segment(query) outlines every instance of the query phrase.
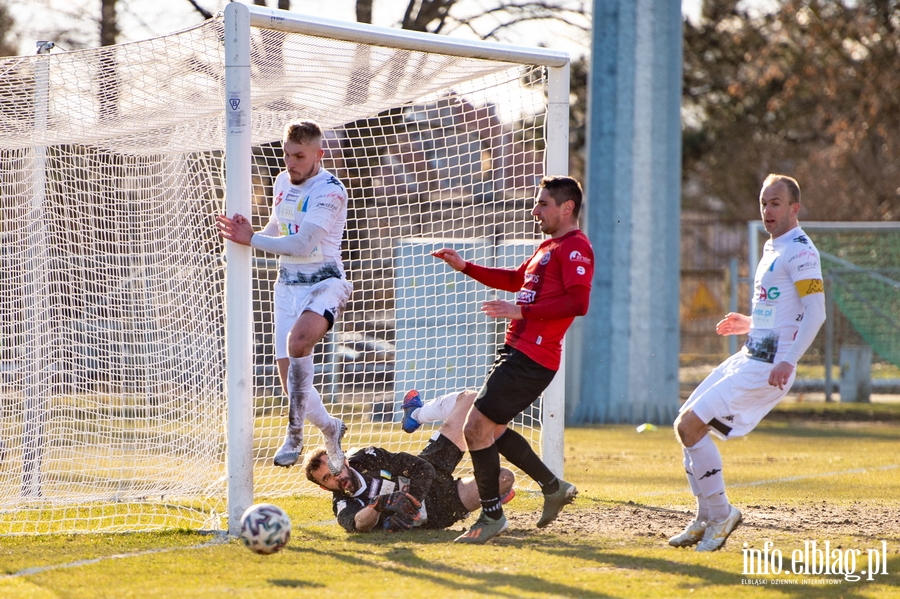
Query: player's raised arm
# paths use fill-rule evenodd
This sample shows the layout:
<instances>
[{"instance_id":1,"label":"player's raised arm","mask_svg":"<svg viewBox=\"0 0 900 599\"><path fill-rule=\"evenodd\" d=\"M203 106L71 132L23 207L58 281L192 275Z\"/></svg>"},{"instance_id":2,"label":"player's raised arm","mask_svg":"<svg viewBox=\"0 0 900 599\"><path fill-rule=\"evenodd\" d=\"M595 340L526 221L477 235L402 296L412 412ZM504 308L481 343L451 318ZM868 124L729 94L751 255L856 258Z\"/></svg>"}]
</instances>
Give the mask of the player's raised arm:
<instances>
[{"instance_id":1,"label":"player's raised arm","mask_svg":"<svg viewBox=\"0 0 900 599\"><path fill-rule=\"evenodd\" d=\"M447 248L442 248L431 253L431 255L444 261L452 268L457 271L463 271L466 265L466 261L461 258L455 250Z\"/></svg>"}]
</instances>

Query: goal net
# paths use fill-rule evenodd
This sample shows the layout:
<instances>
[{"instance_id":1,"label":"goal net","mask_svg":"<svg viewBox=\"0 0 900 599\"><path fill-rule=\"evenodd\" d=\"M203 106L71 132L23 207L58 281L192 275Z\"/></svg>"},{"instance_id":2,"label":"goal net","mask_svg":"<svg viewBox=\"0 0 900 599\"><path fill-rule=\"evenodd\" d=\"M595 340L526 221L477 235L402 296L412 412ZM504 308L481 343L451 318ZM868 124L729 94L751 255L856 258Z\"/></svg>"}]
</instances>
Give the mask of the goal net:
<instances>
[{"instance_id":1,"label":"goal net","mask_svg":"<svg viewBox=\"0 0 900 599\"><path fill-rule=\"evenodd\" d=\"M399 432L400 398L416 387L426 400L481 384L502 336L503 325L480 314L481 301L509 295L484 288L427 255L443 245L485 265L516 266L541 240L528 212L541 175L565 173L568 87L560 95L547 80L569 81L565 54L455 40L433 42L431 36L343 24L233 3L224 15L163 38L92 50L3 59L0 64L0 534L200 528L223 529L254 498L319 491L296 468L275 468L271 460L284 438L288 410L273 358L272 285L277 274L275 256L259 253L246 257L247 271L216 235L214 216L244 202L257 230L268 218L272 183L283 166L280 140L287 121L312 118L326 130L324 166L342 179L351 195L343 258L355 290L345 313L316 350L316 384L330 412L349 424L344 448L377 444L394 451L418 452L437 425L407 435ZM249 64L243 65L252 113L236 117L227 77L234 14L254 25L248 34ZM549 445L542 423L549 393L515 424L550 462L562 464L559 434ZM244 128L246 197L225 185L236 175L233 131ZM307 449L323 442L318 430L307 424ZM246 319L233 300L247 290ZM247 465L229 448L236 445L250 451ZM251 497L231 494L252 480ZM241 423L253 437L238 440ZM230 411L236 399L247 411Z\"/></svg>"}]
</instances>

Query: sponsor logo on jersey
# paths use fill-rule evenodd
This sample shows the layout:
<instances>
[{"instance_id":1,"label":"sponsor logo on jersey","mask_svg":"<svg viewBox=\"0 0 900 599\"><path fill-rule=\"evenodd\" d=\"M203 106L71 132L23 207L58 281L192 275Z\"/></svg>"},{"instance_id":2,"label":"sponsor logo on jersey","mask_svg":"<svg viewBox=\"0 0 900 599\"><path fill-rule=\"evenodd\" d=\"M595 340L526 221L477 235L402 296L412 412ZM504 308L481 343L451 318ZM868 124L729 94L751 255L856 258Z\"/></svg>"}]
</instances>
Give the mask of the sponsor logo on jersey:
<instances>
[{"instance_id":1,"label":"sponsor logo on jersey","mask_svg":"<svg viewBox=\"0 0 900 599\"><path fill-rule=\"evenodd\" d=\"M775 271L774 270L774 267L777 260L777 256L772 262L768 270L771 272Z\"/></svg>"},{"instance_id":2,"label":"sponsor logo on jersey","mask_svg":"<svg viewBox=\"0 0 900 599\"><path fill-rule=\"evenodd\" d=\"M798 259L809 257L813 257L818 258L818 253L810 249L804 249L793 255L789 260L789 263L794 261Z\"/></svg>"},{"instance_id":3,"label":"sponsor logo on jersey","mask_svg":"<svg viewBox=\"0 0 900 599\"><path fill-rule=\"evenodd\" d=\"M337 194L330 194L316 201L314 208L326 210L332 213L336 212L340 209L341 197Z\"/></svg>"},{"instance_id":4,"label":"sponsor logo on jersey","mask_svg":"<svg viewBox=\"0 0 900 599\"><path fill-rule=\"evenodd\" d=\"M819 262L811 260L799 265L796 267L798 271L802 271L810 269L819 268Z\"/></svg>"},{"instance_id":5,"label":"sponsor logo on jersey","mask_svg":"<svg viewBox=\"0 0 900 599\"><path fill-rule=\"evenodd\" d=\"M575 250L569 254L569 260L575 262L582 262L587 264L591 264L591 259L582 255L579 251Z\"/></svg>"},{"instance_id":6,"label":"sponsor logo on jersey","mask_svg":"<svg viewBox=\"0 0 900 599\"><path fill-rule=\"evenodd\" d=\"M274 201L274 206L278 206L282 201L283 200L284 192L280 191L276 197Z\"/></svg>"},{"instance_id":7,"label":"sponsor logo on jersey","mask_svg":"<svg viewBox=\"0 0 900 599\"><path fill-rule=\"evenodd\" d=\"M540 276L536 274L532 274L526 273L525 276L525 283L527 284L529 283L536 284L540 281Z\"/></svg>"},{"instance_id":8,"label":"sponsor logo on jersey","mask_svg":"<svg viewBox=\"0 0 900 599\"><path fill-rule=\"evenodd\" d=\"M794 242L800 243L805 245L809 245L809 240L804 234L793 239Z\"/></svg>"},{"instance_id":9,"label":"sponsor logo on jersey","mask_svg":"<svg viewBox=\"0 0 900 599\"><path fill-rule=\"evenodd\" d=\"M332 176L326 180L326 183L331 185L335 185L341 188L341 189L345 189L342 183L336 177Z\"/></svg>"},{"instance_id":10,"label":"sponsor logo on jersey","mask_svg":"<svg viewBox=\"0 0 900 599\"><path fill-rule=\"evenodd\" d=\"M764 301L776 299L780 296L780 292L778 287L771 287L767 289L764 287L760 287L759 296L759 300Z\"/></svg>"},{"instance_id":11,"label":"sponsor logo on jersey","mask_svg":"<svg viewBox=\"0 0 900 599\"><path fill-rule=\"evenodd\" d=\"M722 418L725 420L732 423L734 422L734 415L727 415Z\"/></svg>"},{"instance_id":12,"label":"sponsor logo on jersey","mask_svg":"<svg viewBox=\"0 0 900 599\"><path fill-rule=\"evenodd\" d=\"M545 265L550 262L551 256L551 251L546 251L548 252L544 253L540 259L539 264L541 265Z\"/></svg>"},{"instance_id":13,"label":"sponsor logo on jersey","mask_svg":"<svg viewBox=\"0 0 900 599\"><path fill-rule=\"evenodd\" d=\"M536 295L536 293L534 290L522 289L517 294L516 303L525 304L529 304L533 303Z\"/></svg>"}]
</instances>

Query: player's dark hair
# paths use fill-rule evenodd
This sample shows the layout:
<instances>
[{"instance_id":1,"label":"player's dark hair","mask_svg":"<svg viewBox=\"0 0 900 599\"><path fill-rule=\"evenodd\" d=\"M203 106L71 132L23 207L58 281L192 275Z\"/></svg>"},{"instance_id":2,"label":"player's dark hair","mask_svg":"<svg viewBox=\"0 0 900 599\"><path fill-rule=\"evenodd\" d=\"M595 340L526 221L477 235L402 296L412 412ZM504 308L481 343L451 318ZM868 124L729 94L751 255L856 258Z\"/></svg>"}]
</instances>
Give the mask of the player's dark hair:
<instances>
[{"instance_id":1,"label":"player's dark hair","mask_svg":"<svg viewBox=\"0 0 900 599\"><path fill-rule=\"evenodd\" d=\"M540 183L540 188L548 190L549 194L554 200L557 206L561 205L566 201L573 201L574 205L573 212L573 216L577 219L582 205L583 191L581 185L576 179L566 176L544 176Z\"/></svg>"},{"instance_id":2,"label":"player's dark hair","mask_svg":"<svg viewBox=\"0 0 900 599\"><path fill-rule=\"evenodd\" d=\"M790 198L789 203L794 204L800 202L801 194L799 183L792 177L781 174L769 174L763 183L762 189L780 182L784 184L788 190Z\"/></svg>"},{"instance_id":3,"label":"player's dark hair","mask_svg":"<svg viewBox=\"0 0 900 599\"><path fill-rule=\"evenodd\" d=\"M326 448L320 446L307 453L304 459L302 466L307 479L317 485L321 484L313 477L313 472L319 469L326 458L327 452Z\"/></svg>"},{"instance_id":4,"label":"player's dark hair","mask_svg":"<svg viewBox=\"0 0 900 599\"><path fill-rule=\"evenodd\" d=\"M303 120L290 123L285 127L284 138L285 141L290 141L296 144L300 144L304 145L314 141L320 141L323 136L322 130L316 122L309 120Z\"/></svg>"}]
</instances>

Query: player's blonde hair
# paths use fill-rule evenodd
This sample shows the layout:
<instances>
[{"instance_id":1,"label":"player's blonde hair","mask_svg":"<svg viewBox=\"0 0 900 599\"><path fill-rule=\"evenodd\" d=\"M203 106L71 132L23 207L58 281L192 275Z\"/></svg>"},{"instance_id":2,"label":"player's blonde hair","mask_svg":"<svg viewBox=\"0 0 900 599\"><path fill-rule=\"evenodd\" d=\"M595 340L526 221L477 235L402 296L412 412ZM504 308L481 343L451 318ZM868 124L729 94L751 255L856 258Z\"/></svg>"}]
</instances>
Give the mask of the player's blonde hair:
<instances>
[{"instance_id":1,"label":"player's blonde hair","mask_svg":"<svg viewBox=\"0 0 900 599\"><path fill-rule=\"evenodd\" d=\"M309 120L302 120L289 123L285 128L284 137L284 141L290 141L296 144L305 145L314 142L320 142L323 136L322 130L316 122Z\"/></svg>"},{"instance_id":2,"label":"player's blonde hair","mask_svg":"<svg viewBox=\"0 0 900 599\"><path fill-rule=\"evenodd\" d=\"M761 189L764 189L779 182L785 184L788 190L790 198L788 203L792 204L799 203L801 198L801 193L799 183L792 177L781 174L769 174L764 181ZM762 195L762 191L760 191L760 198Z\"/></svg>"}]
</instances>

